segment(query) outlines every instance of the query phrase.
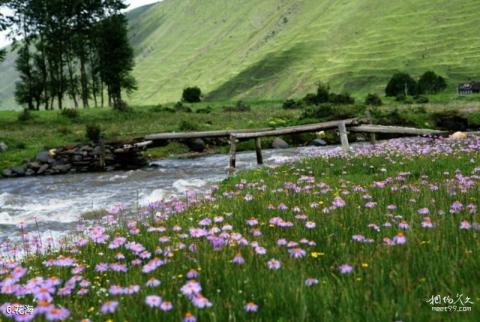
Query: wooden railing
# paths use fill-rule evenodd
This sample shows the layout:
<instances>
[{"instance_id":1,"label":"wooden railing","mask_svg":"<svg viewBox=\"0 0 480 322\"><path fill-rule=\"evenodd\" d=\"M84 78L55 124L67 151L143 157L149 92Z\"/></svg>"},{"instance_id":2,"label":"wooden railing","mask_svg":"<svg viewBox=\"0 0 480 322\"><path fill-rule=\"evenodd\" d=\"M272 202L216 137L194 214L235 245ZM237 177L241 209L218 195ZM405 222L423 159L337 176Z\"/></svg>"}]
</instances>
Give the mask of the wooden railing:
<instances>
[{"instance_id":1,"label":"wooden railing","mask_svg":"<svg viewBox=\"0 0 480 322\"><path fill-rule=\"evenodd\" d=\"M230 159L229 163L231 171L236 168L236 163L237 143L241 140L255 139L257 162L261 166L263 162L261 138L266 137L279 136L304 133L314 132L326 130L338 129L342 147L346 151L350 151L350 147L348 137L348 131L360 133L370 133L370 143L376 144L376 134L379 133L409 135L445 135L449 132L427 129L422 129L406 127L365 124L365 120L355 119L346 119L344 120L332 121L320 123L280 128L245 129L237 130L223 130L217 131L195 132L165 133L148 135L143 139L147 141L139 144L150 145L156 141L179 140L183 140L203 138L219 138L224 137L230 139Z\"/></svg>"}]
</instances>

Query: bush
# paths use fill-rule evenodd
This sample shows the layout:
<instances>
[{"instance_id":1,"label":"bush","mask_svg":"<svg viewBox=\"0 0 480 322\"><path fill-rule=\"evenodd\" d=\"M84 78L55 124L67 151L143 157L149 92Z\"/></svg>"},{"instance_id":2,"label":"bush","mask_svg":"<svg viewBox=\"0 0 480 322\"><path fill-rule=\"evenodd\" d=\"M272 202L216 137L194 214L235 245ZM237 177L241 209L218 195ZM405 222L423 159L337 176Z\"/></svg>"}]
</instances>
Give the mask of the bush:
<instances>
[{"instance_id":1,"label":"bush","mask_svg":"<svg viewBox=\"0 0 480 322\"><path fill-rule=\"evenodd\" d=\"M425 104L429 103L429 99L427 97L423 96L418 96L414 98L415 103L421 104Z\"/></svg>"},{"instance_id":2,"label":"bush","mask_svg":"<svg viewBox=\"0 0 480 322\"><path fill-rule=\"evenodd\" d=\"M316 94L308 93L302 100L302 102L307 106L317 105L318 103L317 99L317 95Z\"/></svg>"},{"instance_id":3,"label":"bush","mask_svg":"<svg viewBox=\"0 0 480 322\"><path fill-rule=\"evenodd\" d=\"M418 85L418 94L435 94L442 91L446 89L447 85L445 79L432 71L426 71L420 78Z\"/></svg>"},{"instance_id":4,"label":"bush","mask_svg":"<svg viewBox=\"0 0 480 322\"><path fill-rule=\"evenodd\" d=\"M283 103L282 108L285 109L297 109L302 108L302 104L301 103L296 101L292 99L288 99Z\"/></svg>"},{"instance_id":5,"label":"bush","mask_svg":"<svg viewBox=\"0 0 480 322\"><path fill-rule=\"evenodd\" d=\"M407 95L415 96L417 93L418 84L409 74L405 73L397 73L392 76L385 90L386 96L391 97L397 97L400 95L408 96Z\"/></svg>"},{"instance_id":6,"label":"bush","mask_svg":"<svg viewBox=\"0 0 480 322\"><path fill-rule=\"evenodd\" d=\"M360 105L342 105L338 106L335 106L331 114L330 119L333 120L339 120L359 117L364 116L364 115L366 111L366 106Z\"/></svg>"},{"instance_id":7,"label":"bush","mask_svg":"<svg viewBox=\"0 0 480 322\"><path fill-rule=\"evenodd\" d=\"M313 107L306 108L302 115L302 118L307 118L324 119L330 117L333 113L333 108L332 104L327 103L325 104L321 104L317 106Z\"/></svg>"},{"instance_id":8,"label":"bush","mask_svg":"<svg viewBox=\"0 0 480 322\"><path fill-rule=\"evenodd\" d=\"M383 103L379 95L375 94L368 94L366 98L365 99L365 105L372 106L379 106L383 105Z\"/></svg>"},{"instance_id":9,"label":"bush","mask_svg":"<svg viewBox=\"0 0 480 322\"><path fill-rule=\"evenodd\" d=\"M319 81L317 89L316 100L317 104L327 103L330 102L330 90L329 85Z\"/></svg>"},{"instance_id":10,"label":"bush","mask_svg":"<svg viewBox=\"0 0 480 322\"><path fill-rule=\"evenodd\" d=\"M463 131L467 130L469 123L468 119L455 110L446 111L438 112L432 114L432 120L437 127L443 130L454 131Z\"/></svg>"},{"instance_id":11,"label":"bush","mask_svg":"<svg viewBox=\"0 0 480 322\"><path fill-rule=\"evenodd\" d=\"M182 100L189 103L196 103L201 102L202 94L202 92L200 88L198 87L188 87L183 90L182 99Z\"/></svg>"},{"instance_id":12,"label":"bush","mask_svg":"<svg viewBox=\"0 0 480 322\"><path fill-rule=\"evenodd\" d=\"M192 109L189 106L185 105L181 102L177 102L174 106L174 110L177 112L190 113L192 113Z\"/></svg>"},{"instance_id":13,"label":"bush","mask_svg":"<svg viewBox=\"0 0 480 322\"><path fill-rule=\"evenodd\" d=\"M338 105L345 105L354 104L355 102L354 98L351 97L350 94L346 93L338 94L331 93L329 96L329 102Z\"/></svg>"},{"instance_id":14,"label":"bush","mask_svg":"<svg viewBox=\"0 0 480 322\"><path fill-rule=\"evenodd\" d=\"M79 117L79 114L77 109L63 109L60 114L65 117L71 119L75 119Z\"/></svg>"},{"instance_id":15,"label":"bush","mask_svg":"<svg viewBox=\"0 0 480 322\"><path fill-rule=\"evenodd\" d=\"M409 126L415 126L414 122L408 119L396 109L389 111L382 111L379 109L371 109L370 112L373 123L377 124L386 125Z\"/></svg>"},{"instance_id":16,"label":"bush","mask_svg":"<svg viewBox=\"0 0 480 322\"><path fill-rule=\"evenodd\" d=\"M186 120L182 120L178 127L179 131L183 132L187 132L198 131L199 129L197 125L191 122Z\"/></svg>"},{"instance_id":17,"label":"bush","mask_svg":"<svg viewBox=\"0 0 480 322\"><path fill-rule=\"evenodd\" d=\"M32 113L28 109L24 109L23 111L19 113L18 118L17 116L18 121L22 122L26 122L33 119Z\"/></svg>"},{"instance_id":18,"label":"bush","mask_svg":"<svg viewBox=\"0 0 480 322\"><path fill-rule=\"evenodd\" d=\"M101 139L102 135L102 131L100 127L97 125L93 124L91 125L87 125L86 128L86 138L93 142L94 143L99 143Z\"/></svg>"},{"instance_id":19,"label":"bush","mask_svg":"<svg viewBox=\"0 0 480 322\"><path fill-rule=\"evenodd\" d=\"M161 105L161 104L158 105L151 108L150 109L151 112L156 113L167 112L172 113L176 113L176 110L173 108Z\"/></svg>"}]
</instances>

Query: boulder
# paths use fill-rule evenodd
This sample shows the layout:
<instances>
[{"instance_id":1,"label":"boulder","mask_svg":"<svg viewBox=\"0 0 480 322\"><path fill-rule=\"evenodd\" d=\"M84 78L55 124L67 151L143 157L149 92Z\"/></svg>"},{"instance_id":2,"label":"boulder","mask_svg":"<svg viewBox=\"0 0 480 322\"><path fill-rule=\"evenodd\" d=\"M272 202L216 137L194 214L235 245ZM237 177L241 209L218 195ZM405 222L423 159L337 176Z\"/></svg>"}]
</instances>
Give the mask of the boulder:
<instances>
[{"instance_id":1,"label":"boulder","mask_svg":"<svg viewBox=\"0 0 480 322\"><path fill-rule=\"evenodd\" d=\"M206 149L206 145L204 141L201 139L195 139L188 142L188 145L191 150L195 152L202 152Z\"/></svg>"},{"instance_id":2,"label":"boulder","mask_svg":"<svg viewBox=\"0 0 480 322\"><path fill-rule=\"evenodd\" d=\"M8 150L8 146L3 142L0 142L0 153L2 152L6 152Z\"/></svg>"},{"instance_id":3,"label":"boulder","mask_svg":"<svg viewBox=\"0 0 480 322\"><path fill-rule=\"evenodd\" d=\"M456 133L452 134L449 138L453 140L465 140L467 138L467 134L463 132L454 132Z\"/></svg>"},{"instance_id":4,"label":"boulder","mask_svg":"<svg viewBox=\"0 0 480 322\"><path fill-rule=\"evenodd\" d=\"M313 146L319 147L322 146L326 146L327 144L324 140L320 139L316 139L314 140L308 145Z\"/></svg>"},{"instance_id":5,"label":"boulder","mask_svg":"<svg viewBox=\"0 0 480 322\"><path fill-rule=\"evenodd\" d=\"M16 174L14 175L21 176L25 176L26 169L23 167L15 167L17 168L12 168L12 171Z\"/></svg>"},{"instance_id":6,"label":"boulder","mask_svg":"<svg viewBox=\"0 0 480 322\"><path fill-rule=\"evenodd\" d=\"M49 165L47 164L45 164L41 166L37 172L38 176L39 175L45 174L49 167Z\"/></svg>"},{"instance_id":7,"label":"boulder","mask_svg":"<svg viewBox=\"0 0 480 322\"><path fill-rule=\"evenodd\" d=\"M36 156L36 161L40 162L41 163L46 163L51 159L48 151L40 151Z\"/></svg>"},{"instance_id":8,"label":"boulder","mask_svg":"<svg viewBox=\"0 0 480 322\"><path fill-rule=\"evenodd\" d=\"M289 148L289 144L282 139L276 137L272 144L272 147L275 149L284 149Z\"/></svg>"},{"instance_id":9,"label":"boulder","mask_svg":"<svg viewBox=\"0 0 480 322\"><path fill-rule=\"evenodd\" d=\"M57 164L51 167L52 170L61 173L66 173L73 167L69 164Z\"/></svg>"}]
</instances>

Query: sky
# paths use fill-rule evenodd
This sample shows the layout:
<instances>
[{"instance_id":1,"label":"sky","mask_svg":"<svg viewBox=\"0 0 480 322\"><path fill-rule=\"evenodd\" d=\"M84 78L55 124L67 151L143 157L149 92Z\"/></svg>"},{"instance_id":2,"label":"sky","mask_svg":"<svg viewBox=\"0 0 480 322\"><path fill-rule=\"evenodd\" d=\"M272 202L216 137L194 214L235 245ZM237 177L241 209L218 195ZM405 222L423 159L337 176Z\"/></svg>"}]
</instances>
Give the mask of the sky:
<instances>
[{"instance_id":1,"label":"sky","mask_svg":"<svg viewBox=\"0 0 480 322\"><path fill-rule=\"evenodd\" d=\"M157 2L161 1L163 0L127 0L126 3L130 5L128 9L129 10L134 9L141 6ZM0 48L2 48L8 45L10 40L6 39L6 32L4 33L0 33Z\"/></svg>"}]
</instances>

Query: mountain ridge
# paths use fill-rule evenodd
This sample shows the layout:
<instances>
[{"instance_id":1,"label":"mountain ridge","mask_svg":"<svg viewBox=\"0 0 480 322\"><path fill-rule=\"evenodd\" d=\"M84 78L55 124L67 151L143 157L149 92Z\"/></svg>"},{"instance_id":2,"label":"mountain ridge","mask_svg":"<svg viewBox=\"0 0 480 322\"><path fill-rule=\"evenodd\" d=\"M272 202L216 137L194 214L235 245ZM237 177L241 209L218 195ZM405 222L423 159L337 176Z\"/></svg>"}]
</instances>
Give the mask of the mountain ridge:
<instances>
[{"instance_id":1,"label":"mountain ridge","mask_svg":"<svg viewBox=\"0 0 480 322\"><path fill-rule=\"evenodd\" d=\"M362 1L344 0L265 0L261 1L247 0L165 0L129 12L131 41L136 53L136 67L133 73L139 83L139 91L128 99L131 104L155 104L179 100L183 87L195 85L201 87L208 99L281 99L301 96L312 90L318 81L328 82L335 91L350 91L358 97L370 92L382 93L387 80L396 71L406 71L417 77L426 70L433 70L447 78L451 91L457 82L480 77L480 38L476 33L477 20L475 13L480 11L480 2L475 0L399 1L366 0ZM0 79L0 106L11 104L12 80ZM0 66L0 73L11 73L11 59Z\"/></svg>"}]
</instances>

